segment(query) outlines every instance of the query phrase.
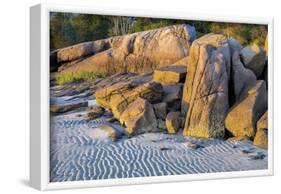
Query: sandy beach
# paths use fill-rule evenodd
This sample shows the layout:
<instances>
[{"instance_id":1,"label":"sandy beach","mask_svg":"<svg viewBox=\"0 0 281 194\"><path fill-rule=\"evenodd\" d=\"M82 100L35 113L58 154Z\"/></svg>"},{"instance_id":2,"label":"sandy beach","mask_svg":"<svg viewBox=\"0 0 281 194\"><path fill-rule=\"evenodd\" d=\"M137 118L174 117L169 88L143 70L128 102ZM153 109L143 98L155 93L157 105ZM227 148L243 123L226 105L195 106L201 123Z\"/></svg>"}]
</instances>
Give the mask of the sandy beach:
<instances>
[{"instance_id":1,"label":"sandy beach","mask_svg":"<svg viewBox=\"0 0 281 194\"><path fill-rule=\"evenodd\" d=\"M267 151L254 146L251 141L231 141L215 139L202 139L182 136L181 130L176 135L172 135L163 133L148 133L139 135L129 138L122 133L123 127L117 123L109 123L103 117L87 122L84 117L86 113L84 110L78 110L51 117L51 159L51 168L50 177L52 182L65 181L93 180L100 179L121 178L155 176L219 172L254 170L267 169ZM88 102L88 106L94 106L95 100L91 97L81 97L80 93L79 95L59 97L52 99L52 103L61 104L68 104L80 102ZM104 134L98 127L104 124L110 125L121 132L121 138L114 142Z\"/></svg>"}]
</instances>

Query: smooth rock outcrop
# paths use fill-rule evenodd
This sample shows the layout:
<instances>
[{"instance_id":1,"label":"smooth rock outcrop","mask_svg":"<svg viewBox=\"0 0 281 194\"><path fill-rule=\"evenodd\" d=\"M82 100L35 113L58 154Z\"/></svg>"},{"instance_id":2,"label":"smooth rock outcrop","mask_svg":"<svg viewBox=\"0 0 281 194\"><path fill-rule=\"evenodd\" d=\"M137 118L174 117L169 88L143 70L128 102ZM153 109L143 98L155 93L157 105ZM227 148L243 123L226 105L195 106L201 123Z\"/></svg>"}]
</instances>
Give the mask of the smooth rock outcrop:
<instances>
[{"instance_id":1,"label":"smooth rock outcrop","mask_svg":"<svg viewBox=\"0 0 281 194\"><path fill-rule=\"evenodd\" d=\"M230 70L230 50L227 38L225 36L217 34L208 34L194 41L191 47L189 57L187 78L185 82L183 90L182 111L186 118L184 130L184 135L190 136L210 138L216 138L223 137L225 128L224 125L224 120L229 107L228 98L228 85Z\"/></svg>"},{"instance_id":2,"label":"smooth rock outcrop","mask_svg":"<svg viewBox=\"0 0 281 194\"><path fill-rule=\"evenodd\" d=\"M154 132L158 130L157 125L157 120L154 113L153 106L147 100L140 98L138 98L128 106L123 112L120 117L120 122L126 126L125 130L128 136L135 135L148 132Z\"/></svg>"},{"instance_id":3,"label":"smooth rock outcrop","mask_svg":"<svg viewBox=\"0 0 281 194\"><path fill-rule=\"evenodd\" d=\"M235 99L236 102L240 101L248 95L248 91L256 85L256 77L254 73L251 70L244 67L240 59L239 53L236 50L232 56L232 82L234 91Z\"/></svg>"},{"instance_id":4,"label":"smooth rock outcrop","mask_svg":"<svg viewBox=\"0 0 281 194\"><path fill-rule=\"evenodd\" d=\"M254 139L253 144L264 149L267 149L268 147L268 112L264 113L262 117L261 117L257 123L257 131Z\"/></svg>"},{"instance_id":5,"label":"smooth rock outcrop","mask_svg":"<svg viewBox=\"0 0 281 194\"><path fill-rule=\"evenodd\" d=\"M180 126L180 112L169 112L166 118L166 122L165 120L167 130L169 134L174 134L179 130Z\"/></svg>"},{"instance_id":6,"label":"smooth rock outcrop","mask_svg":"<svg viewBox=\"0 0 281 194\"><path fill-rule=\"evenodd\" d=\"M255 74L258 77L262 75L265 64L266 58L266 53L264 49L255 44L251 45L244 48L243 48L240 53L242 58L242 60L245 66L246 67L252 70Z\"/></svg>"},{"instance_id":7,"label":"smooth rock outcrop","mask_svg":"<svg viewBox=\"0 0 281 194\"><path fill-rule=\"evenodd\" d=\"M92 55L62 71L61 73L70 74L68 73L86 72L113 73L122 71L140 73L146 72L174 63L187 56L189 52L189 48L196 35L195 28L189 25L181 24L183 25L175 25L148 31L139 32L122 36L110 38L109 43L99 49L101 52L94 51ZM58 61L63 61L71 60L90 55L88 50L92 51L92 43L73 46L75 49L68 48L66 53L63 49L58 52ZM72 54L72 50L79 50L74 54ZM105 51L104 48L108 48ZM109 44L109 49L107 46Z\"/></svg>"},{"instance_id":8,"label":"smooth rock outcrop","mask_svg":"<svg viewBox=\"0 0 281 194\"><path fill-rule=\"evenodd\" d=\"M248 91L248 94L246 98L240 102L239 102L233 106L227 115L226 119L225 120L225 126L230 133L234 136L238 137L242 137L245 136L250 138L254 138L256 131L256 124L258 120L267 109L267 96L266 85L264 81L261 80L256 83L255 87L254 87Z\"/></svg>"},{"instance_id":9,"label":"smooth rock outcrop","mask_svg":"<svg viewBox=\"0 0 281 194\"><path fill-rule=\"evenodd\" d=\"M154 70L153 76L153 80L158 83L160 83L163 85L178 84L176 83L184 82L186 76L187 70L188 69L184 66L180 65L169 65L171 66L166 66L159 69Z\"/></svg>"}]
</instances>

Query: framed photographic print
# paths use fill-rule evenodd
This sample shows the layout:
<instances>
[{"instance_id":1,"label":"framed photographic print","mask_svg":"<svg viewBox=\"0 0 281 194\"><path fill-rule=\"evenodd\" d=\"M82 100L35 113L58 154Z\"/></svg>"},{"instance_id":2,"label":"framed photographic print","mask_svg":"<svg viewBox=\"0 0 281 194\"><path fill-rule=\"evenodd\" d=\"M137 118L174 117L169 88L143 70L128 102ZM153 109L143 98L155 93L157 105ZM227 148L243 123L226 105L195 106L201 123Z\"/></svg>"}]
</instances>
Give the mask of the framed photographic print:
<instances>
[{"instance_id":1,"label":"framed photographic print","mask_svg":"<svg viewBox=\"0 0 281 194\"><path fill-rule=\"evenodd\" d=\"M41 190L133 184L258 176L273 175L273 46L273 20L235 17L225 17L154 11L113 9L108 8L67 6L41 4L31 8L30 16L31 56L31 78L30 181L31 186Z\"/></svg>"}]
</instances>

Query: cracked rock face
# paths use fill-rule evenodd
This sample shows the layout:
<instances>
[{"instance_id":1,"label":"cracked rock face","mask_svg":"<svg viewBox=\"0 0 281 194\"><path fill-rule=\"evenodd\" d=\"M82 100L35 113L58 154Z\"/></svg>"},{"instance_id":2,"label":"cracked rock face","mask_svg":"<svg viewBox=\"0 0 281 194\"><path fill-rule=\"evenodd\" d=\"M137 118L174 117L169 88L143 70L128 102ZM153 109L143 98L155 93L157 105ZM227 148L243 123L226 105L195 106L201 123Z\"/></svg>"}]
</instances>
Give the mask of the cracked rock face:
<instances>
[{"instance_id":1,"label":"cracked rock face","mask_svg":"<svg viewBox=\"0 0 281 194\"><path fill-rule=\"evenodd\" d=\"M188 65L187 79L184 85L184 90L182 102L182 111L183 115L186 115L186 119L183 134L189 136L211 138L216 138L223 137L225 128L224 125L224 120L229 107L228 98L228 83L230 71L230 51L227 38L222 35L208 34L194 41L191 47Z\"/></svg>"},{"instance_id":2,"label":"cracked rock face","mask_svg":"<svg viewBox=\"0 0 281 194\"><path fill-rule=\"evenodd\" d=\"M82 58L84 59L61 71L61 73L91 72L114 73L122 71L137 73L144 73L167 65L172 64L185 57L188 56L190 46L196 35L195 28L189 25L181 24L183 25L175 25L162 28L125 35L103 40L99 40L99 45L95 41L72 46L58 51L58 62L68 62L75 59Z\"/></svg>"}]
</instances>

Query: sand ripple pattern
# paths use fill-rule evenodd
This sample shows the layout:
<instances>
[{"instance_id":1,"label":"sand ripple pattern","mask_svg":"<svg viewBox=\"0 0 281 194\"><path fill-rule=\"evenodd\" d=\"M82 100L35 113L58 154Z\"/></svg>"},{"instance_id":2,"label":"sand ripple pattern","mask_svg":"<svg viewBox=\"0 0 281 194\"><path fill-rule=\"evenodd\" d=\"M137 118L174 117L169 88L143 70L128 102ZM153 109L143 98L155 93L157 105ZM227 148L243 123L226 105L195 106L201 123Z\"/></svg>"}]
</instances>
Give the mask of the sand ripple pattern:
<instances>
[{"instance_id":1,"label":"sand ripple pattern","mask_svg":"<svg viewBox=\"0 0 281 194\"><path fill-rule=\"evenodd\" d=\"M51 119L51 166L50 177L52 182L104 179L154 176L217 172L267 169L267 151L258 148L254 146L249 142L236 142L207 139L199 139L184 137L180 134L176 135L170 135L162 133L150 133L137 136L130 138L123 137L116 142L94 139L87 135L94 128L107 122L101 118L87 123L82 117L77 117L77 113L65 114L67 115L56 116ZM249 157L249 154L262 154L264 159L254 160ZM242 151L246 149L250 152L248 154ZM191 144L196 145L196 148L188 146Z\"/></svg>"}]
</instances>

